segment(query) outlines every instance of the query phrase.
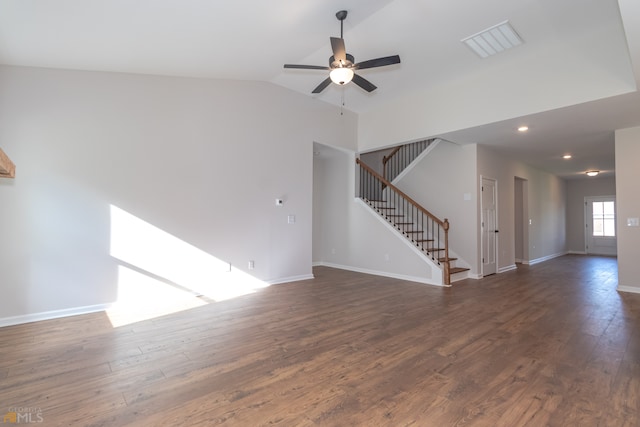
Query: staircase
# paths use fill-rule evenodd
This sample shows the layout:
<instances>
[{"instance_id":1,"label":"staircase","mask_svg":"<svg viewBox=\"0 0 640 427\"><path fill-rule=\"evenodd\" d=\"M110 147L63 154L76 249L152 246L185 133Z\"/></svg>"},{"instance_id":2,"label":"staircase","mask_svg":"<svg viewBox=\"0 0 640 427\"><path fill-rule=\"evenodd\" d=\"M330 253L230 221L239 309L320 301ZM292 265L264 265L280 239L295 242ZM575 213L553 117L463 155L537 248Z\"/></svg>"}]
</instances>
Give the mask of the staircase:
<instances>
[{"instance_id":1,"label":"staircase","mask_svg":"<svg viewBox=\"0 0 640 427\"><path fill-rule=\"evenodd\" d=\"M417 247L424 255L428 257L443 270L443 284L450 287L452 275L466 271L470 269L454 266L456 258L449 257L448 233L449 229L449 223L447 219L441 220L420 205L396 187L388 180L359 159L355 159L360 168L360 174L359 197L376 212L389 223L413 245Z\"/></svg>"}]
</instances>

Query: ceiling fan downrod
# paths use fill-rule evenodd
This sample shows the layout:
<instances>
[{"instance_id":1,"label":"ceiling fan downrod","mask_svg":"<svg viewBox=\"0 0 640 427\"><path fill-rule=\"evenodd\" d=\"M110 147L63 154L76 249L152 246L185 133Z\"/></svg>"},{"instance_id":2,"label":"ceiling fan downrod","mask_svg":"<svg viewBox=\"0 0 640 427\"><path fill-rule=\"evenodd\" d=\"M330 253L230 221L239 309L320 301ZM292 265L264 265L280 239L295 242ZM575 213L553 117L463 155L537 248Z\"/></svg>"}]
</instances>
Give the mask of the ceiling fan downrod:
<instances>
[{"instance_id":1,"label":"ceiling fan downrod","mask_svg":"<svg viewBox=\"0 0 640 427\"><path fill-rule=\"evenodd\" d=\"M340 38L344 39L343 38L343 24L348 14L349 13L345 10L340 10L342 11L338 11L336 14L337 19L340 20L340 27L341 31L340 34Z\"/></svg>"}]
</instances>

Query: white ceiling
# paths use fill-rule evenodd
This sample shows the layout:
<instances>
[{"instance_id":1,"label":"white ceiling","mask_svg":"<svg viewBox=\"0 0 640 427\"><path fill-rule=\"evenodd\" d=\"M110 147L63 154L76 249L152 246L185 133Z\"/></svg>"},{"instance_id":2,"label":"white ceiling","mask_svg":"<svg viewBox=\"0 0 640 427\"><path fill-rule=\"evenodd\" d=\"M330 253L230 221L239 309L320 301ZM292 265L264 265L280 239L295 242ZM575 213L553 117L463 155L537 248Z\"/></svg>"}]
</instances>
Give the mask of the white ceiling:
<instances>
[{"instance_id":1,"label":"white ceiling","mask_svg":"<svg viewBox=\"0 0 640 427\"><path fill-rule=\"evenodd\" d=\"M0 0L0 64L210 78L268 81L338 105L344 99L345 107L361 114L429 87L435 88L472 75L510 70L525 76L527 70L518 71L519 64L530 64L533 57L540 69L553 73L556 80L571 82L577 73L610 76L619 86L600 99L576 98L575 105L551 111L533 111L495 123L448 132L442 136L456 143L479 143L492 145L535 166L568 178L584 176L583 170L594 168L614 173L613 130L640 124L640 103L631 61L640 62L640 12L637 0L318 0L251 0L239 1L197 0ZM329 36L339 36L340 26L334 14L343 8L349 11L344 34L347 51L360 61L399 53L402 64L359 72L379 88L370 95L352 84L342 88L332 85L319 95L310 95L311 90L327 76L322 70L283 70L283 63L326 65L331 52ZM479 58L459 40L508 19L525 41L523 45L485 60ZM523 122L532 128L527 134L515 135L512 129ZM593 86L601 86L599 93L607 94L606 82L594 79ZM570 162L558 159L566 151L575 156ZM625 95L618 87L629 87Z\"/></svg>"}]
</instances>

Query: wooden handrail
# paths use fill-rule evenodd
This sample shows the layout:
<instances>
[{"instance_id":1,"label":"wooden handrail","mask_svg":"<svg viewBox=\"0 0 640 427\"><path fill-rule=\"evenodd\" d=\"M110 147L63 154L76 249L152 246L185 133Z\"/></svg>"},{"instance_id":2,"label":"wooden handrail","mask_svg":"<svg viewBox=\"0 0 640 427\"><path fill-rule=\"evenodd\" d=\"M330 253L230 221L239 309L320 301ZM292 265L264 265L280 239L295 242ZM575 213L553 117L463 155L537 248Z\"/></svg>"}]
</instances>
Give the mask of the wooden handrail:
<instances>
[{"instance_id":1,"label":"wooden handrail","mask_svg":"<svg viewBox=\"0 0 640 427\"><path fill-rule=\"evenodd\" d=\"M441 220L434 215L414 200L392 184L383 177L357 158L356 159L356 163L358 164L376 178L381 181L381 183L388 187L389 187L413 205L420 211L426 215L435 222L444 228L446 233L447 230L448 232L449 224L447 219Z\"/></svg>"}]
</instances>

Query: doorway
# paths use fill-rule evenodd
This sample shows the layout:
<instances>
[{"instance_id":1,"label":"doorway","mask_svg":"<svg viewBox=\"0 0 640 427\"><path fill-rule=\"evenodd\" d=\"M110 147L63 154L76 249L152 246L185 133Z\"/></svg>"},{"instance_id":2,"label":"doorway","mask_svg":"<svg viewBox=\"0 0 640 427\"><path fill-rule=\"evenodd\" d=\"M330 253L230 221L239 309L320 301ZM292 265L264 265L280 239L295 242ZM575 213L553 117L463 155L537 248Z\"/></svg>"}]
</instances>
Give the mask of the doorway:
<instances>
[{"instance_id":1,"label":"doorway","mask_svg":"<svg viewBox=\"0 0 640 427\"><path fill-rule=\"evenodd\" d=\"M528 246L529 234L528 203L528 182L526 179L515 177L514 182L514 240L515 260L516 264L521 263L528 264L529 256Z\"/></svg>"},{"instance_id":2,"label":"doorway","mask_svg":"<svg viewBox=\"0 0 640 427\"><path fill-rule=\"evenodd\" d=\"M602 196L598 197L585 197L585 251L587 254L608 255L613 256L617 255L617 229L616 206L615 196Z\"/></svg>"},{"instance_id":3,"label":"doorway","mask_svg":"<svg viewBox=\"0 0 640 427\"><path fill-rule=\"evenodd\" d=\"M497 180L483 177L481 179L481 229L482 251L481 255L482 259L482 275L485 276L497 273L497 239L498 235L497 220Z\"/></svg>"}]
</instances>

